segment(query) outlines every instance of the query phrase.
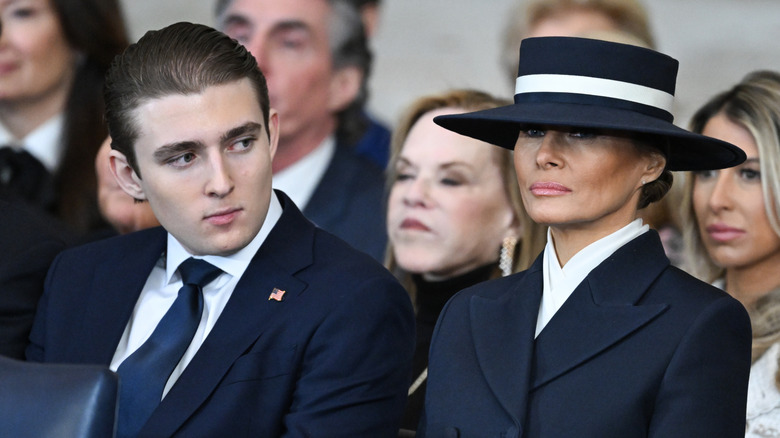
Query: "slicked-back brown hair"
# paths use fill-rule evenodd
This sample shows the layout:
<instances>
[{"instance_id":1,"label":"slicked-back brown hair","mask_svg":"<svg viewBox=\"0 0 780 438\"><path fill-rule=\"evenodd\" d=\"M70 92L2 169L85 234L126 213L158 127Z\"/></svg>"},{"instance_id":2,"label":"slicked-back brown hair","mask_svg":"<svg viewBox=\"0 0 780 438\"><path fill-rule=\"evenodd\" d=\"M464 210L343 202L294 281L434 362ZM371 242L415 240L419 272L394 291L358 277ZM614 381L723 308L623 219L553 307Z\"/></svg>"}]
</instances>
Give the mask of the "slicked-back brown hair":
<instances>
[{"instance_id":1,"label":"slicked-back brown hair","mask_svg":"<svg viewBox=\"0 0 780 438\"><path fill-rule=\"evenodd\" d=\"M112 140L112 148L123 153L131 166L140 177L133 146L139 135L139 128L134 117L134 110L150 100L171 95L182 95L199 94L208 87L225 84L248 78L253 86L263 113L265 127L268 134L269 100L265 78L258 68L255 58L240 44L219 31L205 25L181 22L156 31L148 31L137 43L130 45L124 53L116 58L107 74L105 88L106 118Z\"/></svg>"}]
</instances>

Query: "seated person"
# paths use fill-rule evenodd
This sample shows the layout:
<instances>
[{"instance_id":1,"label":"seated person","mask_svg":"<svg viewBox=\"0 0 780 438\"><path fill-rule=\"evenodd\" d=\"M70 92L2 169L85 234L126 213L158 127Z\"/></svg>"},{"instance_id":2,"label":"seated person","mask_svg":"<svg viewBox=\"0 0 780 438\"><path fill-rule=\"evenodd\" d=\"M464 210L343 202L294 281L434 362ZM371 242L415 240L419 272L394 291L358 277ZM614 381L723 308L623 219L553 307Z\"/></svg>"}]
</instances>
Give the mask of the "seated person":
<instances>
[{"instance_id":1,"label":"seated person","mask_svg":"<svg viewBox=\"0 0 780 438\"><path fill-rule=\"evenodd\" d=\"M435 323L446 301L462 289L482 281L507 275L527 268L544 247L545 234L544 228L530 220L521 203L511 152L446 130L432 122L436 115L497 107L508 102L474 90L455 90L423 97L414 102L401 120L394 137L391 165L388 176L388 257L386 264L407 289L415 304L417 341L413 365L413 380L409 390L409 398L402 422L402 429L415 430L419 421L425 396L429 347Z\"/></svg>"},{"instance_id":2,"label":"seated person","mask_svg":"<svg viewBox=\"0 0 780 438\"><path fill-rule=\"evenodd\" d=\"M6 195L0 194L0 246L2 250L0 254L0 355L19 359L23 359L38 302L43 292L46 273L54 257L66 247L72 237L66 233L64 225L56 222L33 207L14 201L9 201Z\"/></svg>"},{"instance_id":3,"label":"seated person","mask_svg":"<svg viewBox=\"0 0 780 438\"><path fill-rule=\"evenodd\" d=\"M203 25L179 23L148 33L116 59L106 79L106 117L112 139L111 168L121 187L135 199L148 202L162 226L95 242L63 252L52 265L33 328L27 358L34 361L106 364L121 375L118 436L251 437L316 436L329 437L366 437L395 436L404 406L414 344L413 310L408 296L392 275L377 262L309 222L284 193L272 190L271 163L278 146L280 117L270 106L264 77L246 49L222 33Z\"/></svg>"},{"instance_id":4,"label":"seated person","mask_svg":"<svg viewBox=\"0 0 780 438\"><path fill-rule=\"evenodd\" d=\"M548 226L547 243L541 255L523 272L478 284L454 296L442 310L431 343L426 400L418 434L422 438L455 436L592 437L739 437L745 433L745 406L750 365L751 325L744 307L726 293L670 265L659 236L638 218L638 211L664 197L672 182L671 170L701 170L729 168L745 161L745 153L733 144L687 131L672 124L672 108L678 62L665 55L642 47L583 38L543 37L522 40L514 104L468 113L436 116L434 122L452 131L514 151L514 162L523 204L533 221Z\"/></svg>"}]
</instances>

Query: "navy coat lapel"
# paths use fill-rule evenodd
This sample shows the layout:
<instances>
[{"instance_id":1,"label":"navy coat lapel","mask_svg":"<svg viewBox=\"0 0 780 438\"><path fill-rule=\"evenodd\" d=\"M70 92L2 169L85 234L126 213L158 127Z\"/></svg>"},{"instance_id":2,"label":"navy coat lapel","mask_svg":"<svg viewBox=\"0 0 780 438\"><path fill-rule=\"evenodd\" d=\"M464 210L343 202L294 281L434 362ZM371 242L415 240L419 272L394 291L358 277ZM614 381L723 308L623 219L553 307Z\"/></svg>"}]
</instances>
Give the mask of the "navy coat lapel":
<instances>
[{"instance_id":1,"label":"navy coat lapel","mask_svg":"<svg viewBox=\"0 0 780 438\"><path fill-rule=\"evenodd\" d=\"M190 417L215 389L233 364L261 335L265 328L274 323L275 316L289 306L295 306L295 302L307 285L293 275L313 263L314 228L302 215L286 196L279 196L284 209L283 214L253 259L237 285L229 301L214 327L193 359L150 418L142 431L157 436L170 436ZM268 300L275 287L286 292L282 301Z\"/></svg>"},{"instance_id":2,"label":"navy coat lapel","mask_svg":"<svg viewBox=\"0 0 780 438\"><path fill-rule=\"evenodd\" d=\"M539 309L543 285L541 255L525 273L519 275L519 280L512 289L497 299L492 299L475 296L471 298L470 308L471 328L476 354L485 379L498 400L510 416L515 420L519 431L523 423L530 380L534 340L533 338Z\"/></svg>"},{"instance_id":3,"label":"navy coat lapel","mask_svg":"<svg viewBox=\"0 0 780 438\"><path fill-rule=\"evenodd\" d=\"M656 231L649 231L625 245L592 271L575 290L538 336L535 345L532 390L543 385L603 351L660 315L668 306L664 304L646 305L637 304L651 284L669 264Z\"/></svg>"},{"instance_id":4,"label":"navy coat lapel","mask_svg":"<svg viewBox=\"0 0 780 438\"><path fill-rule=\"evenodd\" d=\"M101 260L94 270L95 274L93 285L90 289L91 296L85 301L88 307L85 311L82 327L90 332L80 334L90 340L90 349L82 351L84 362L109 364L111 360L149 274L165 249L167 233L162 227L139 232L132 245L117 248L113 257Z\"/></svg>"}]
</instances>

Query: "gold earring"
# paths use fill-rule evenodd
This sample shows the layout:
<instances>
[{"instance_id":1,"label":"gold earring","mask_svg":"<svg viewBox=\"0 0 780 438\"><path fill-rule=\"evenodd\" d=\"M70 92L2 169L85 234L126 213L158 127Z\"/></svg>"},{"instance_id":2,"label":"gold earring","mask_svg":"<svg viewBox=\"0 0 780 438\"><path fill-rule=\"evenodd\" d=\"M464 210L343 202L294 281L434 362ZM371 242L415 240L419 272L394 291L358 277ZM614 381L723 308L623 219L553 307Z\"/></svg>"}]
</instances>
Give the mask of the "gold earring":
<instances>
[{"instance_id":1,"label":"gold earring","mask_svg":"<svg viewBox=\"0 0 780 438\"><path fill-rule=\"evenodd\" d=\"M514 252L517 242L517 238L511 236L504 238L502 244L500 252L499 265L503 277L507 276L513 273Z\"/></svg>"}]
</instances>

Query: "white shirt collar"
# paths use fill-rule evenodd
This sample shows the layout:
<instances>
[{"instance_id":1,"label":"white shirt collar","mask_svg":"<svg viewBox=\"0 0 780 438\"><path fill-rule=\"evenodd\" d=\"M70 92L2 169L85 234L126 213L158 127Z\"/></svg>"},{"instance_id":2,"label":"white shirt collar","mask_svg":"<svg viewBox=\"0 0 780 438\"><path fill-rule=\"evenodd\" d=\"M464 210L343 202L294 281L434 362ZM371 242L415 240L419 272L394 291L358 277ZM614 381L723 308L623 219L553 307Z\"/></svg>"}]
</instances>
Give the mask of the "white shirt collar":
<instances>
[{"instance_id":1,"label":"white shirt collar","mask_svg":"<svg viewBox=\"0 0 780 438\"><path fill-rule=\"evenodd\" d=\"M49 172L55 172L59 166L63 150L61 146L61 137L64 126L64 116L60 113L51 118L31 132L25 138L19 139L14 138L4 125L0 124L0 146L11 145L22 148L28 152L43 164Z\"/></svg>"},{"instance_id":2,"label":"white shirt collar","mask_svg":"<svg viewBox=\"0 0 780 438\"><path fill-rule=\"evenodd\" d=\"M649 230L649 226L644 224L641 219L636 219L619 230L592 243L578 252L562 267L560 266L551 233L548 228L547 243L544 251L543 262L543 278L544 284L541 304L537 321L536 336L537 336L576 288L594 268L599 265L618 249L630 241Z\"/></svg>"},{"instance_id":3,"label":"white shirt collar","mask_svg":"<svg viewBox=\"0 0 780 438\"><path fill-rule=\"evenodd\" d=\"M200 258L218 267L235 278L240 278L254 256L281 216L282 208L274 192L272 193L268 212L261 228L255 237L243 248L234 254L227 256L208 255L195 258ZM168 232L166 266L166 284L170 284L176 271L181 263L191 256L175 237Z\"/></svg>"},{"instance_id":4,"label":"white shirt collar","mask_svg":"<svg viewBox=\"0 0 780 438\"><path fill-rule=\"evenodd\" d=\"M335 140L333 136L328 136L318 147L292 165L274 174L273 179L273 187L282 191L289 196L302 211L306 206L328 167L335 152Z\"/></svg>"}]
</instances>

